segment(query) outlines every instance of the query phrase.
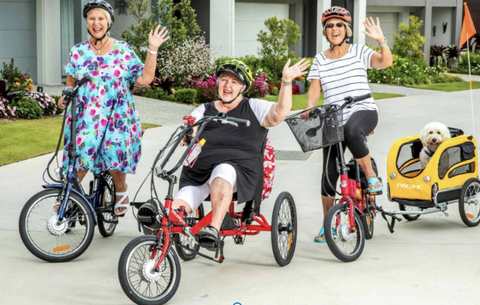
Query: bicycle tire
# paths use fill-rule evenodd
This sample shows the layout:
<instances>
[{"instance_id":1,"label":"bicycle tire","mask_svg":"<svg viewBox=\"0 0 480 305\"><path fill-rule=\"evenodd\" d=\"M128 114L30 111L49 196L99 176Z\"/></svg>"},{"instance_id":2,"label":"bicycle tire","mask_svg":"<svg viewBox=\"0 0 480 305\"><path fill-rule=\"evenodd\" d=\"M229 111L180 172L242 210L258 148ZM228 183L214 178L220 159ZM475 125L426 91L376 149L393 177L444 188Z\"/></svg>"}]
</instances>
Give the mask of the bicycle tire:
<instances>
[{"instance_id":1,"label":"bicycle tire","mask_svg":"<svg viewBox=\"0 0 480 305\"><path fill-rule=\"evenodd\" d=\"M337 204L330 208L325 217L325 237L329 248L334 255L340 260L344 262L350 262L354 261L360 257L364 249L365 241L364 227L357 212L354 210L354 219L355 223L354 227L357 234L347 231L350 226L348 214L348 204ZM341 241L343 245L354 239L354 247L351 253L344 253L339 245L338 245ZM347 222L340 225L337 224L337 214L344 213L344 218ZM335 218L335 223L332 228L332 222Z\"/></svg>"},{"instance_id":2,"label":"bicycle tire","mask_svg":"<svg viewBox=\"0 0 480 305\"><path fill-rule=\"evenodd\" d=\"M152 296L147 296L143 294L151 291L150 286L152 282L156 282L154 288L163 287L157 282L165 280L165 277L161 276L160 272L152 270L150 268L155 265L159 255L161 254L161 249L157 248L157 237L153 235L144 235L134 239L126 246L121 255L118 266L118 275L121 286L125 294L135 303L141 305L159 305L164 304L170 300L175 294L179 286L181 275L181 269L179 260L177 254L170 249L161 264L159 269L163 269L161 273L169 268L171 269L166 274L171 274L168 280L164 291L160 295ZM157 254L153 260L149 259L153 248L157 250ZM132 281L133 276L140 279L134 282L139 284L135 287ZM137 266L130 266L130 262ZM140 254L135 254L138 249ZM151 283L145 285L147 282Z\"/></svg>"},{"instance_id":3,"label":"bicycle tire","mask_svg":"<svg viewBox=\"0 0 480 305\"><path fill-rule=\"evenodd\" d=\"M40 215L40 219L31 226L29 220L33 210L44 200L50 198L57 199L62 189L54 188L56 189L46 189L36 194L29 199L23 208L19 220L19 230L21 238L24 244L31 253L42 260L50 262L68 262L78 257L85 252L93 239L95 226L94 217L87 202L78 195L74 193L70 193L70 204L67 208L66 215L71 211L71 215L65 217L65 221L61 224L57 224L55 219L56 211L52 208L59 201L54 201L51 211L47 209L51 204L45 204L45 208L39 209L35 214ZM38 239L44 241L39 245L32 236L34 232L41 234L43 229L45 233L43 237ZM80 239L79 244L72 249L72 245L66 243L71 243L77 235ZM43 246L47 241L52 241L53 247ZM36 232L33 228L36 223L40 227ZM82 234L83 226L86 233ZM69 217L77 218L71 221ZM74 235L72 231L79 234ZM67 233L70 237L66 237Z\"/></svg>"},{"instance_id":4,"label":"bicycle tire","mask_svg":"<svg viewBox=\"0 0 480 305\"><path fill-rule=\"evenodd\" d=\"M100 214L102 215L98 215L98 229L100 233L103 237L109 237L113 235L117 225L117 223L106 222L109 221L118 221L118 217L112 215L112 213L106 212ZM103 190L102 199L104 206L109 205L113 205L115 201L115 186L113 182L113 179L110 175L106 180L109 186L111 191L109 192L109 188L105 186ZM107 202L108 200L112 200L112 202Z\"/></svg>"},{"instance_id":5,"label":"bicycle tire","mask_svg":"<svg viewBox=\"0 0 480 305\"><path fill-rule=\"evenodd\" d=\"M297 215L295 203L292 195L288 192L282 192L277 198L273 209L271 227L271 240L273 253L276 261L280 266L285 266L289 264L293 258L296 249L297 231ZM288 205L284 208L283 208L285 201ZM286 215L281 215L282 210ZM281 249L284 245L287 249ZM289 215L291 219L287 219Z\"/></svg>"}]
</instances>

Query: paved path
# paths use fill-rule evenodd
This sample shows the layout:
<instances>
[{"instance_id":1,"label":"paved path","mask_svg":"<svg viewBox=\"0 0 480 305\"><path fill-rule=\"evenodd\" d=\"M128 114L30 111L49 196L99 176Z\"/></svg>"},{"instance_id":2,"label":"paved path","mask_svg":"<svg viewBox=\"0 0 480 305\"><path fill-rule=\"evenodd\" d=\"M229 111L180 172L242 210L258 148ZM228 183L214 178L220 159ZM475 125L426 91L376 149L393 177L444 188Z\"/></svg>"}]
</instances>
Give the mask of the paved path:
<instances>
[{"instance_id":1,"label":"paved path","mask_svg":"<svg viewBox=\"0 0 480 305\"><path fill-rule=\"evenodd\" d=\"M227 238L225 251L226 261L221 265L199 258L189 262L182 262L182 276L180 286L175 296L168 304L199 304L224 305L239 302L243 305L258 304L427 304L478 304L478 279L480 275L480 265L477 257L480 252L480 227L468 228L460 220L457 203L450 206L449 217L439 214L423 215L418 221L398 223L394 234L389 233L382 218L377 218L375 237L367 242L362 256L355 262L347 264L338 261L331 253L326 245L311 242L320 227L323 216L319 199L322 156L317 150L307 161L277 161L273 196L262 203L262 212L269 221L275 199L281 191L290 191L295 199L298 215L298 239L295 257L290 265L282 268L277 266L272 253L269 233L248 237L244 246L238 246ZM130 213L123 219L112 237L103 239L97 232L89 249L79 258L69 263L53 264L43 262L31 255L22 244L18 231L18 218L22 207L29 197L41 190L41 175L49 156L42 156L0 168L0 250L0 304L33 304L40 305L71 304L132 304L120 288L117 275L117 263L121 252L128 242L139 235L135 220ZM389 148L396 139L415 134L429 121L438 121L461 128L471 135L469 92L456 92L380 100L378 104L380 116L378 128L368 143L379 167L380 175L386 179L386 158ZM147 130L143 142L143 154L136 176L130 176L128 181L132 196L150 168L156 153L174 129L174 125ZM270 131L269 137L276 150L301 150L286 125L282 123ZM378 204L391 209L398 208L383 196L378 199ZM141 191L137 200L146 200L149 194L147 185ZM158 192L164 195L165 183L157 180ZM480 120L480 109L476 109L477 127ZM480 99L480 90L474 92L475 101Z\"/></svg>"}]
</instances>

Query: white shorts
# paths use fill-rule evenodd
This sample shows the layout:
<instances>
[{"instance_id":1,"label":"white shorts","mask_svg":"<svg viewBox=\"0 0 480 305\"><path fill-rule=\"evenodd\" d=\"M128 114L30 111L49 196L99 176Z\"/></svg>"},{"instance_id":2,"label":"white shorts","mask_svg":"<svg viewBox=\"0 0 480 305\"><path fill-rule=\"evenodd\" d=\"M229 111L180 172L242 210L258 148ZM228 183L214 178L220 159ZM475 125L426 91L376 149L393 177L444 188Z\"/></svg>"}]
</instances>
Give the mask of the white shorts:
<instances>
[{"instance_id":1,"label":"white shorts","mask_svg":"<svg viewBox=\"0 0 480 305\"><path fill-rule=\"evenodd\" d=\"M192 211L195 211L200 205L208 196L210 193L210 187L212 183L215 178L221 178L225 180L231 184L233 188L233 192L237 192L236 177L236 172L233 166L229 164L223 163L216 166L213 171L208 181L204 185L196 186L186 186L180 189L177 193L175 199L180 199L184 201L191 207Z\"/></svg>"}]
</instances>

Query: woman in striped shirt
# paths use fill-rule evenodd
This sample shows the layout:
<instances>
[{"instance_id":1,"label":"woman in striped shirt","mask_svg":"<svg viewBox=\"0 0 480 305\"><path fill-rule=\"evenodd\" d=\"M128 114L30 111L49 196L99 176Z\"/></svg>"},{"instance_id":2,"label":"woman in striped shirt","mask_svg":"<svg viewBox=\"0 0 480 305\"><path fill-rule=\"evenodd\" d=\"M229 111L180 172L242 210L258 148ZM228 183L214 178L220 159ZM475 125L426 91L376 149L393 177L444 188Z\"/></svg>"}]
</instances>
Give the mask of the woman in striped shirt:
<instances>
[{"instance_id":1,"label":"woman in striped shirt","mask_svg":"<svg viewBox=\"0 0 480 305\"><path fill-rule=\"evenodd\" d=\"M364 45L358 44L351 45L345 42L352 34L349 24L351 20L351 14L344 8L333 6L322 14L323 34L331 44L329 49L316 55L311 69L307 78L311 83L308 93L307 108L315 107L323 90L325 104L342 104L345 97L363 95L371 92L368 84L367 69L374 68L381 69L389 67L392 63L392 56L381 29L379 19L375 21L370 17L363 22L366 30L363 34L379 42L381 55ZM344 109L343 116L344 135L345 139L342 145L347 147L365 172L371 192L383 190L383 186L372 168L370 154L364 138L375 129L378 121L377 108L372 97L371 98L357 103L350 108ZM337 171L336 161L338 153L335 145L323 149L322 201L324 216L334 202L335 188L339 175ZM315 237L314 242L325 243L324 228L322 227L319 234ZM308 112L304 112L303 117L308 117Z\"/></svg>"}]
</instances>

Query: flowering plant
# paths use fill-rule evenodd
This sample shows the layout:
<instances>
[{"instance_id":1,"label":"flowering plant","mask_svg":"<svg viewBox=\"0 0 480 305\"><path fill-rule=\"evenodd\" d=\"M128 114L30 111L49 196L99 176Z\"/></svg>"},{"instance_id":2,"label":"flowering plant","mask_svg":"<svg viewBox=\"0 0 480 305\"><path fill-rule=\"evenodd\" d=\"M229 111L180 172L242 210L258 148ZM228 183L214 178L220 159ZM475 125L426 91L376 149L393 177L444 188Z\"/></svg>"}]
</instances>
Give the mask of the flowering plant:
<instances>
[{"instance_id":1,"label":"flowering plant","mask_svg":"<svg viewBox=\"0 0 480 305\"><path fill-rule=\"evenodd\" d=\"M205 42L205 38L201 36L198 36L193 38L189 38L182 42L174 44L171 48L163 49L160 50L157 62L157 69L158 75L172 79L178 83L188 77L193 77L193 75L205 76L214 73L214 64L211 60L213 56L213 50Z\"/></svg>"},{"instance_id":2,"label":"flowering plant","mask_svg":"<svg viewBox=\"0 0 480 305\"><path fill-rule=\"evenodd\" d=\"M51 115L57 112L57 108L55 99L49 96L49 95L45 93L41 93L35 92L37 93L28 93L27 96L37 101L38 105L42 108L43 114L44 115Z\"/></svg>"},{"instance_id":3,"label":"flowering plant","mask_svg":"<svg viewBox=\"0 0 480 305\"><path fill-rule=\"evenodd\" d=\"M263 97L267 94L268 86L266 82L267 74L263 72L260 71L257 76L254 80L247 94L249 97L254 98L259 97Z\"/></svg>"},{"instance_id":4,"label":"flowering plant","mask_svg":"<svg viewBox=\"0 0 480 305\"><path fill-rule=\"evenodd\" d=\"M214 100L216 96L217 76L213 75L209 75L206 79L203 80L196 75L192 75L194 76L184 78L184 85L188 88L195 89L197 92L196 98L199 103L206 103Z\"/></svg>"},{"instance_id":5,"label":"flowering plant","mask_svg":"<svg viewBox=\"0 0 480 305\"><path fill-rule=\"evenodd\" d=\"M0 96L0 118L14 118L15 116L16 107L11 106L9 101L6 99Z\"/></svg>"}]
</instances>

